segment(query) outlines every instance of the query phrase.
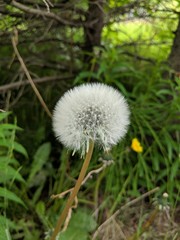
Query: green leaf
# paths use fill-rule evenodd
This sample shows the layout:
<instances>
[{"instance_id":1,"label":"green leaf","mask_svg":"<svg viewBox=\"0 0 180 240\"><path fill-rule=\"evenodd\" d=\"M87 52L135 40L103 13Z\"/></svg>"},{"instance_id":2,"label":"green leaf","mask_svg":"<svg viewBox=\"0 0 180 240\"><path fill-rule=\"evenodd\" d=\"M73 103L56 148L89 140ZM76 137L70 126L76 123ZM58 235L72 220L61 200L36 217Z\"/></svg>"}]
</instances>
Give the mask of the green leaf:
<instances>
[{"instance_id":1,"label":"green leaf","mask_svg":"<svg viewBox=\"0 0 180 240\"><path fill-rule=\"evenodd\" d=\"M1 124L0 127L0 131L9 130L21 130L23 129L14 124L4 123L6 124Z\"/></svg>"},{"instance_id":2,"label":"green leaf","mask_svg":"<svg viewBox=\"0 0 180 240\"><path fill-rule=\"evenodd\" d=\"M0 187L0 197L2 197L9 200L13 201L22 205L25 207L25 204L24 203L17 195L10 191L5 188Z\"/></svg>"},{"instance_id":3,"label":"green leaf","mask_svg":"<svg viewBox=\"0 0 180 240\"><path fill-rule=\"evenodd\" d=\"M81 82L83 80L87 78L91 78L98 79L97 74L93 72L87 71L83 71L85 72L82 72L76 77L74 81L74 85L76 85L76 84Z\"/></svg>"},{"instance_id":4,"label":"green leaf","mask_svg":"<svg viewBox=\"0 0 180 240\"><path fill-rule=\"evenodd\" d=\"M39 201L36 205L36 210L37 214L41 217L45 216L45 205L43 201Z\"/></svg>"},{"instance_id":5,"label":"green leaf","mask_svg":"<svg viewBox=\"0 0 180 240\"><path fill-rule=\"evenodd\" d=\"M7 227L12 229L16 229L16 224L9 219L5 216L0 215L0 227L2 227L3 225L3 227L7 226Z\"/></svg>"},{"instance_id":6,"label":"green leaf","mask_svg":"<svg viewBox=\"0 0 180 240\"><path fill-rule=\"evenodd\" d=\"M33 162L32 162L30 174L28 180L28 184L30 184L30 183L33 179L37 172L41 170L43 166L47 161L49 158L49 157L51 150L51 145L48 141L47 143L42 144L35 153Z\"/></svg>"},{"instance_id":7,"label":"green leaf","mask_svg":"<svg viewBox=\"0 0 180 240\"><path fill-rule=\"evenodd\" d=\"M11 113L9 112L0 112L0 121L2 121L2 120L7 118L7 116Z\"/></svg>"},{"instance_id":8,"label":"green leaf","mask_svg":"<svg viewBox=\"0 0 180 240\"><path fill-rule=\"evenodd\" d=\"M16 142L14 142L14 150L20 153L26 157L27 158L28 158L28 154L25 148L20 144Z\"/></svg>"},{"instance_id":9,"label":"green leaf","mask_svg":"<svg viewBox=\"0 0 180 240\"><path fill-rule=\"evenodd\" d=\"M89 233L93 231L96 227L97 224L92 216L88 211L84 210L80 209L82 210L78 210L76 213L72 213L72 217L70 221L69 225L66 231L60 234L60 238L58 239L65 240L75 240L79 239L83 240L87 240L88 238Z\"/></svg>"},{"instance_id":10,"label":"green leaf","mask_svg":"<svg viewBox=\"0 0 180 240\"><path fill-rule=\"evenodd\" d=\"M7 156L1 156L0 159L0 167L2 163L3 164L7 163L5 164L9 163L7 164L12 164L16 166L20 166L19 165L18 161L14 158L10 158Z\"/></svg>"},{"instance_id":11,"label":"green leaf","mask_svg":"<svg viewBox=\"0 0 180 240\"><path fill-rule=\"evenodd\" d=\"M170 180L173 182L176 176L178 176L179 169L180 165L180 159L177 159L173 164L171 168Z\"/></svg>"},{"instance_id":12,"label":"green leaf","mask_svg":"<svg viewBox=\"0 0 180 240\"><path fill-rule=\"evenodd\" d=\"M28 157L28 155L26 149L20 144L11 140L12 139L0 139L0 146L5 147L8 149L11 149L12 147L13 150L18 152L25 156L27 159Z\"/></svg>"},{"instance_id":13,"label":"green leaf","mask_svg":"<svg viewBox=\"0 0 180 240\"><path fill-rule=\"evenodd\" d=\"M4 164L0 163L0 183L3 183L8 181L9 180L17 180L21 182L25 182L21 175L18 171L19 170L17 170L10 166L5 163Z\"/></svg>"},{"instance_id":14,"label":"green leaf","mask_svg":"<svg viewBox=\"0 0 180 240\"><path fill-rule=\"evenodd\" d=\"M78 239L82 240L86 240L88 239L88 235L85 231L81 231L81 229L72 228L68 229L65 233L61 233L60 236L59 240L76 240Z\"/></svg>"},{"instance_id":15,"label":"green leaf","mask_svg":"<svg viewBox=\"0 0 180 240\"><path fill-rule=\"evenodd\" d=\"M6 226L0 224L0 239L3 240L11 240L11 238L9 238L9 229L6 228Z\"/></svg>"}]
</instances>

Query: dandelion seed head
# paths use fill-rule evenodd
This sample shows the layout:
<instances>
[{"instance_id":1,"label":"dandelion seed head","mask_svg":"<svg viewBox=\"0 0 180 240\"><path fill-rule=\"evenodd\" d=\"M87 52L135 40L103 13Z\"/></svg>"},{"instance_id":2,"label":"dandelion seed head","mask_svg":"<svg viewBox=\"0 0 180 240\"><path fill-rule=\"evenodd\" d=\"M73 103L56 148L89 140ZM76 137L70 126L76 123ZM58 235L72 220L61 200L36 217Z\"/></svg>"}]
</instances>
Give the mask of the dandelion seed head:
<instances>
[{"instance_id":1,"label":"dandelion seed head","mask_svg":"<svg viewBox=\"0 0 180 240\"><path fill-rule=\"evenodd\" d=\"M96 143L101 146L106 150L110 149L113 145L117 144L120 139L124 136L127 131L127 128L129 124L129 116L130 114L127 102L121 94L115 89L111 87L104 84L96 83L91 84L84 84L74 88L66 92L60 99L56 104L53 116L53 127L56 137L66 146L71 149L75 151L81 150L83 155L88 150L89 144L90 139Z\"/></svg>"},{"instance_id":2,"label":"dandelion seed head","mask_svg":"<svg viewBox=\"0 0 180 240\"><path fill-rule=\"evenodd\" d=\"M168 196L169 196L167 192L164 192L163 195L164 198L168 198Z\"/></svg>"}]
</instances>

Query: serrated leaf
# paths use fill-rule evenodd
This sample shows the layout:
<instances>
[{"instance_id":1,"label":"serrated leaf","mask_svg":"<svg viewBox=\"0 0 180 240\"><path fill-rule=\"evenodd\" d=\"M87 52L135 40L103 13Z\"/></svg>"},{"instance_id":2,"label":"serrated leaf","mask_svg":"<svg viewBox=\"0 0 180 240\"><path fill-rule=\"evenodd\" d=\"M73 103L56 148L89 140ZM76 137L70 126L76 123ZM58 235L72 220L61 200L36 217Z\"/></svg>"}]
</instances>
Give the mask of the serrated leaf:
<instances>
[{"instance_id":1,"label":"serrated leaf","mask_svg":"<svg viewBox=\"0 0 180 240\"><path fill-rule=\"evenodd\" d=\"M17 180L21 182L25 182L21 175L18 171L19 170L17 170L10 166L5 163L4 164L0 163L0 183L3 183L8 181L9 180Z\"/></svg>"},{"instance_id":2,"label":"serrated leaf","mask_svg":"<svg viewBox=\"0 0 180 240\"><path fill-rule=\"evenodd\" d=\"M11 148L15 151L22 154L23 155L27 158L28 158L28 155L26 150L22 145L18 143L13 141L13 143L11 139L0 139L0 146L5 147L9 149L11 149Z\"/></svg>"},{"instance_id":3,"label":"serrated leaf","mask_svg":"<svg viewBox=\"0 0 180 240\"><path fill-rule=\"evenodd\" d=\"M28 158L28 154L25 148L20 144L16 142L14 142L14 150L18 152L19 153L20 153L26 157L27 158Z\"/></svg>"},{"instance_id":4,"label":"serrated leaf","mask_svg":"<svg viewBox=\"0 0 180 240\"><path fill-rule=\"evenodd\" d=\"M2 197L15 202L20 204L24 206L25 208L25 204L24 203L17 195L10 191L5 188L0 187L0 197Z\"/></svg>"},{"instance_id":5,"label":"serrated leaf","mask_svg":"<svg viewBox=\"0 0 180 240\"><path fill-rule=\"evenodd\" d=\"M11 164L18 166L19 164L19 162L14 158L10 158L7 156L1 156L0 159L0 167L1 165L2 164L6 164L4 163L8 164L6 163Z\"/></svg>"},{"instance_id":6,"label":"serrated leaf","mask_svg":"<svg viewBox=\"0 0 180 240\"><path fill-rule=\"evenodd\" d=\"M30 184L30 183L38 171L42 169L43 165L46 163L49 158L50 153L51 149L51 145L48 141L47 143L42 144L35 153L33 162L32 162L30 174L28 180L28 184Z\"/></svg>"}]
</instances>

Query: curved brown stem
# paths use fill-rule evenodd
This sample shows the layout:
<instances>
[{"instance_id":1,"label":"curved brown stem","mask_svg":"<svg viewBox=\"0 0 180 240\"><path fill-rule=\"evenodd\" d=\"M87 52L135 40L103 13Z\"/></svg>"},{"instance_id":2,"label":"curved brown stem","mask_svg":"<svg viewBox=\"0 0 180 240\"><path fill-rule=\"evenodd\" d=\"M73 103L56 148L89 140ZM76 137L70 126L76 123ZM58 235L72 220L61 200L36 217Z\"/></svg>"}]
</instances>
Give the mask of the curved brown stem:
<instances>
[{"instance_id":1,"label":"curved brown stem","mask_svg":"<svg viewBox=\"0 0 180 240\"><path fill-rule=\"evenodd\" d=\"M56 226L52 235L51 240L55 240L56 238L56 237L61 229L64 222L67 216L68 212L72 205L76 196L77 196L79 190L86 174L87 170L88 167L91 159L94 147L94 142L92 141L90 141L89 149L87 153L82 167L77 181L75 186L68 200L64 209L59 218Z\"/></svg>"}]
</instances>

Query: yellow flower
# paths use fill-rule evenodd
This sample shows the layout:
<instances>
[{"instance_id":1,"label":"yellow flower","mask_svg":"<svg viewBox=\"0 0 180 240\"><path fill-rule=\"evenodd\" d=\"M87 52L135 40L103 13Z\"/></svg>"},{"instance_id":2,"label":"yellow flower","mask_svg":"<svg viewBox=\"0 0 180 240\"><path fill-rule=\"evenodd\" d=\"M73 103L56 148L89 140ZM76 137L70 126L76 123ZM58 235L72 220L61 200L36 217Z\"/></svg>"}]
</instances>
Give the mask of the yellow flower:
<instances>
[{"instance_id":1,"label":"yellow flower","mask_svg":"<svg viewBox=\"0 0 180 240\"><path fill-rule=\"evenodd\" d=\"M132 141L131 148L136 152L141 153L143 150L143 148L137 138L133 138Z\"/></svg>"}]
</instances>

